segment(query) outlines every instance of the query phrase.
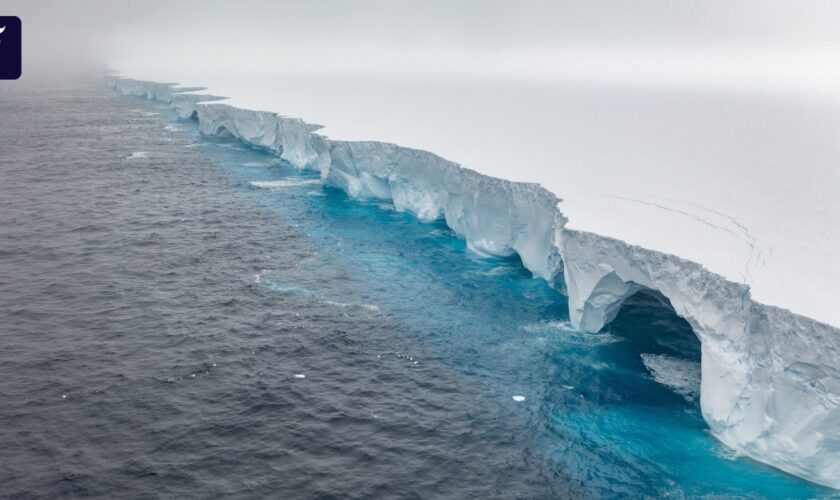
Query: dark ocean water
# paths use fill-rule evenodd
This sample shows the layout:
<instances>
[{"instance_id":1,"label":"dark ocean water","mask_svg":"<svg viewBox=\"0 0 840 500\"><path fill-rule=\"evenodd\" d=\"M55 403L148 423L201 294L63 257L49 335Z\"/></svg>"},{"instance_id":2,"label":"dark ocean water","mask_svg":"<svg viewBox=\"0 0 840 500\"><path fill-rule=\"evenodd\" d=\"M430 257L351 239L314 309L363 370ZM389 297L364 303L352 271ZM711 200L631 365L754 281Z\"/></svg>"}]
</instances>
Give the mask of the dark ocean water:
<instances>
[{"instance_id":1,"label":"dark ocean water","mask_svg":"<svg viewBox=\"0 0 840 500\"><path fill-rule=\"evenodd\" d=\"M640 297L602 334L576 332L568 323L565 298L526 272L517 260L478 259L442 224L423 224L385 204L354 202L269 155L226 139L199 137L195 122L177 120L165 106L115 94L93 78L39 85L3 82L0 92L0 497L53 497L496 498L693 496L808 497L829 495L827 491L728 452L709 436L696 399L699 346L686 323L654 298Z\"/></svg>"}]
</instances>

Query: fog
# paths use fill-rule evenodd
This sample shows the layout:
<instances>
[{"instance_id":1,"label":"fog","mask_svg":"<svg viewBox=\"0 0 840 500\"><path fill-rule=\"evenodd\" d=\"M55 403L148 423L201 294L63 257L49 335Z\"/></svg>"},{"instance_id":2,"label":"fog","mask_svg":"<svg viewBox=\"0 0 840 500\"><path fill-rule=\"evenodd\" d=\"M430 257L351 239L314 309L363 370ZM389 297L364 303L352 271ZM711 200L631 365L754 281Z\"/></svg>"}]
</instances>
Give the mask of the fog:
<instances>
[{"instance_id":1,"label":"fog","mask_svg":"<svg viewBox=\"0 0 840 500\"><path fill-rule=\"evenodd\" d=\"M24 74L55 68L66 70L102 64L135 76L158 77L168 74L276 74L374 77L378 78L564 80L674 85L729 86L761 89L792 88L833 92L840 81L840 29L840 4L828 1L697 1L675 2L651 1L403 1L202 1L6 0L2 12L22 17L24 28Z\"/></svg>"}]
</instances>

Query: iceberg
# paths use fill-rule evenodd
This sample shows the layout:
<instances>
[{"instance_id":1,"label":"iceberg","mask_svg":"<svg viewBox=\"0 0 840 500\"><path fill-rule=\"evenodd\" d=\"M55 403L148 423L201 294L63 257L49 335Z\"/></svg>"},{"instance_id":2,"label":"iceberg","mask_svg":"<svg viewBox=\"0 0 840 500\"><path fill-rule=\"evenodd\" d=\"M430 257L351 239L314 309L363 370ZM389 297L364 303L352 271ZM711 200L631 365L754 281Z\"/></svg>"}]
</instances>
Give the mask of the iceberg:
<instances>
[{"instance_id":1,"label":"iceberg","mask_svg":"<svg viewBox=\"0 0 840 500\"><path fill-rule=\"evenodd\" d=\"M398 211L408 212L425 221L441 219L477 253L498 256L518 255L526 268L568 296L570 322L577 328L596 333L615 318L624 302L639 291L652 291L667 299L674 311L688 322L701 343L700 408L714 436L728 446L752 458L817 483L840 489L840 328L755 300L748 280L737 281L679 256L570 226L561 198L535 182L515 182L479 173L427 151L384 142L337 140L325 136L321 126L271 112L251 110L219 102L222 97L199 94L196 88L109 76L108 83L120 92L168 103L184 118L195 118L203 134L230 134L248 144L273 152L298 169L319 171L322 183L345 191L351 198L389 200ZM744 228L733 218L720 227L704 219L701 223L736 232Z\"/></svg>"}]
</instances>

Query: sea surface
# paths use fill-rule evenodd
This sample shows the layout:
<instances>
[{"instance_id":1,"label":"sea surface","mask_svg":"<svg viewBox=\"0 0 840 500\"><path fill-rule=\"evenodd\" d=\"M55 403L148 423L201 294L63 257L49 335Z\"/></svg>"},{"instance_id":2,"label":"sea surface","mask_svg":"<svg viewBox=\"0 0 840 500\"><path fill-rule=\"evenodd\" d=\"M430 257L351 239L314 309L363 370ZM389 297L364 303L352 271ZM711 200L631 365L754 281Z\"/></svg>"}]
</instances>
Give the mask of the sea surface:
<instances>
[{"instance_id":1,"label":"sea surface","mask_svg":"<svg viewBox=\"0 0 840 500\"><path fill-rule=\"evenodd\" d=\"M594 498L640 497L791 498L828 497L834 493L729 452L711 436L698 408L699 344L687 324L657 297L639 296L599 335L577 331L569 324L565 297L526 271L518 260L476 257L443 223L422 223L387 204L353 201L271 155L229 139L200 137L194 121L180 120L164 105L117 94L94 77L37 83L24 80L0 84L0 496L15 498L95 497L104 498Z\"/></svg>"}]
</instances>

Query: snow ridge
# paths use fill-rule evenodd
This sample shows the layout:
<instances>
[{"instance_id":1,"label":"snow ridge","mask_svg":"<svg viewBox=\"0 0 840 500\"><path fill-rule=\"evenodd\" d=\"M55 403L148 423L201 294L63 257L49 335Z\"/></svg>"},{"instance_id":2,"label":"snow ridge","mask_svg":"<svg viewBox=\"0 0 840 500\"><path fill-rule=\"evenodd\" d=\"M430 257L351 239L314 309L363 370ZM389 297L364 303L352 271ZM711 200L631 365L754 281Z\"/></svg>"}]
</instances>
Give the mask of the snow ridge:
<instances>
[{"instance_id":1,"label":"snow ridge","mask_svg":"<svg viewBox=\"0 0 840 500\"><path fill-rule=\"evenodd\" d=\"M724 444L752 458L817 483L840 489L840 329L751 299L749 285L732 282L694 262L593 233L565 228L567 220L559 208L561 200L538 184L512 182L480 174L433 154L388 143L368 141L335 141L315 132L322 127L272 112L243 109L216 102L224 98L193 93L199 89L107 76L107 82L121 93L169 103L180 117L197 119L202 134L228 133L251 145L270 150L299 169L318 171L324 184L344 190L351 198L389 200L397 210L410 212L425 222L443 218L451 229L466 240L471 251L500 257L518 254L526 268L568 296L571 321L576 328L597 333L617 315L624 301L640 290L653 290L668 298L675 312L689 323L702 344L700 403L703 416L715 436ZM749 240L752 235L735 220L729 221ZM749 283L749 266L744 279Z\"/></svg>"}]
</instances>

